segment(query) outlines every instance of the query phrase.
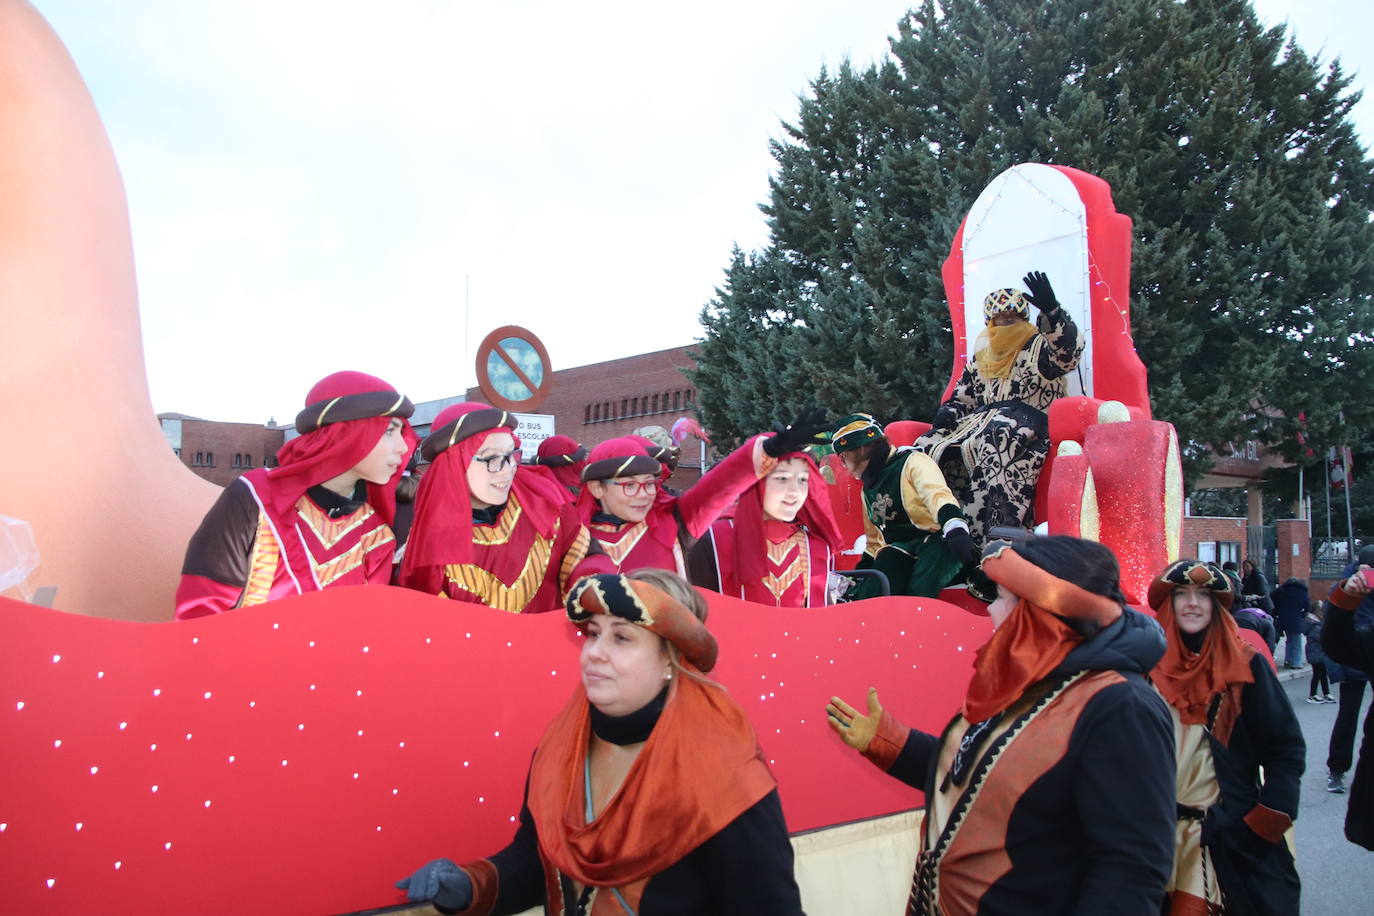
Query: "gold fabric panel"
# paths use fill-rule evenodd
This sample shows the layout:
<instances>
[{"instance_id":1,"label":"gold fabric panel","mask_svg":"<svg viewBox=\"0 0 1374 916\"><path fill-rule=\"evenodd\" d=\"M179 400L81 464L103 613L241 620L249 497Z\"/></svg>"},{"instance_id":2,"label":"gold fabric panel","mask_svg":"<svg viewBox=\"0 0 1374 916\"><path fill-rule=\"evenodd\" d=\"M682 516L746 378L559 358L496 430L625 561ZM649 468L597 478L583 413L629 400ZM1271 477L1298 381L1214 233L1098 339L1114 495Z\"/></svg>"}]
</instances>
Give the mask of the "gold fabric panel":
<instances>
[{"instance_id":1,"label":"gold fabric panel","mask_svg":"<svg viewBox=\"0 0 1374 916\"><path fill-rule=\"evenodd\" d=\"M272 531L265 513L260 511L258 520L257 529L249 559L249 572L244 590L237 606L242 607L260 604L267 600L280 560L280 547Z\"/></svg>"},{"instance_id":2,"label":"gold fabric panel","mask_svg":"<svg viewBox=\"0 0 1374 916\"><path fill-rule=\"evenodd\" d=\"M445 567L445 574L448 581L473 595L482 603L496 609L514 613L523 612L540 589L547 571L554 540L542 538L536 534L529 549L525 564L512 584L507 585L494 574L475 564L450 564ZM474 528L474 542L479 530Z\"/></svg>"}]
</instances>

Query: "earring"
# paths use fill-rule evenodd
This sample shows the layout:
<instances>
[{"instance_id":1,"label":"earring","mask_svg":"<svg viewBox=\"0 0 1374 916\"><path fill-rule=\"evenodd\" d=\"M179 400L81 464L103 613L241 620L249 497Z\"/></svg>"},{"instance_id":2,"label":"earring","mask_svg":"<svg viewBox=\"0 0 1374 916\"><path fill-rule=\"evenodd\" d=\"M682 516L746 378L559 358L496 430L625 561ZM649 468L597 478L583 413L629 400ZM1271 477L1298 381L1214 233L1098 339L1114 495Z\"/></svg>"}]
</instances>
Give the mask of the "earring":
<instances>
[{"instance_id":1,"label":"earring","mask_svg":"<svg viewBox=\"0 0 1374 916\"><path fill-rule=\"evenodd\" d=\"M670 668L669 670L665 672L665 681L671 681L672 677L672 672Z\"/></svg>"}]
</instances>

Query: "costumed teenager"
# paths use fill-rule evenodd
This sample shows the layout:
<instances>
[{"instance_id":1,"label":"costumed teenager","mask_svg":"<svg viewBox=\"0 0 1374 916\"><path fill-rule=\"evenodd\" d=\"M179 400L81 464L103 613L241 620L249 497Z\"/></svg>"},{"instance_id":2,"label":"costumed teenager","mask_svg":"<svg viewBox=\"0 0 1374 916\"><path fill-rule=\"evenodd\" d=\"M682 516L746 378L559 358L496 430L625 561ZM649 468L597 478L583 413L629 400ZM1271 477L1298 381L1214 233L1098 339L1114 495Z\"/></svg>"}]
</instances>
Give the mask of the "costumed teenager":
<instances>
[{"instance_id":1,"label":"costumed teenager","mask_svg":"<svg viewBox=\"0 0 1374 916\"><path fill-rule=\"evenodd\" d=\"M311 388L294 425L299 435L281 446L275 467L250 470L228 486L213 505L188 544L175 601L175 616L180 619L199 617L332 586L390 583L394 551L395 489L417 440L406 419L414 412L412 403L383 380L363 373L347 371L330 374Z\"/></svg>"},{"instance_id":2,"label":"costumed teenager","mask_svg":"<svg viewBox=\"0 0 1374 916\"><path fill-rule=\"evenodd\" d=\"M547 468L558 482L569 492L569 501L575 501L581 488L581 471L587 465L588 449L568 436L555 435L547 438L539 444L536 457L530 464Z\"/></svg>"},{"instance_id":3,"label":"costumed teenager","mask_svg":"<svg viewBox=\"0 0 1374 916\"><path fill-rule=\"evenodd\" d=\"M1300 884L1292 853L1284 837L1297 815L1300 783L1305 764L1305 742L1290 703L1269 662L1240 637L1233 618L1225 610L1235 598L1228 577L1214 565L1185 558L1168 566L1150 587L1147 599L1166 635L1167 649L1152 673L1154 683L1169 705L1176 739L1178 784L1175 864L1168 888L1170 914L1242 913L1249 914L1291 914L1299 912Z\"/></svg>"},{"instance_id":4,"label":"costumed teenager","mask_svg":"<svg viewBox=\"0 0 1374 916\"><path fill-rule=\"evenodd\" d=\"M793 424L778 429L775 434L755 436L725 458L679 496L672 496L661 487L663 463L647 455L643 437L627 436L601 442L592 451L583 473L584 487L578 501L579 515L619 571L650 567L671 570L686 577L686 556L695 542L746 489L773 470L779 457L813 443L817 432L824 429L823 412L818 409L804 410Z\"/></svg>"},{"instance_id":5,"label":"costumed teenager","mask_svg":"<svg viewBox=\"0 0 1374 916\"><path fill-rule=\"evenodd\" d=\"M660 463L661 467L659 487L659 491L675 497L681 495L682 491L670 487L667 482L678 467L681 454L681 447L670 444L660 444L647 436L636 434L631 434L630 438L637 440L643 445L646 454Z\"/></svg>"},{"instance_id":6,"label":"costumed teenager","mask_svg":"<svg viewBox=\"0 0 1374 916\"><path fill-rule=\"evenodd\" d=\"M831 444L849 473L861 482L867 544L857 568L880 570L887 578L891 594L934 597L945 587L973 570L976 554L967 519L934 459L911 447L891 447L880 424L869 414L857 413L845 417L831 435ZM849 601L880 596L882 588L873 578L867 578L847 593ZM991 601L986 584L977 595Z\"/></svg>"},{"instance_id":7,"label":"costumed teenager","mask_svg":"<svg viewBox=\"0 0 1374 916\"><path fill-rule=\"evenodd\" d=\"M431 463L421 480L411 532L396 584L443 597L480 604L515 613L557 611L574 583L584 575L611 569L568 501L566 491L543 469L520 467L515 415L477 402L465 402L440 411L421 447L421 455Z\"/></svg>"},{"instance_id":8,"label":"costumed teenager","mask_svg":"<svg viewBox=\"0 0 1374 916\"><path fill-rule=\"evenodd\" d=\"M687 557L693 584L756 603L789 607L816 607L831 603L827 590L830 571L843 540L831 509L828 492L814 458L802 450L781 455L774 469L763 479L744 491L732 516L717 519Z\"/></svg>"},{"instance_id":9,"label":"costumed teenager","mask_svg":"<svg viewBox=\"0 0 1374 916\"><path fill-rule=\"evenodd\" d=\"M999 593L989 608L995 633L977 652L964 706L939 736L907 728L885 711L871 687L865 714L834 696L826 708L828 724L845 742L889 774L925 792L926 808L908 913L931 915L1100 913L1158 916L1172 864L1175 814L1173 736L1167 707L1145 677L1165 650L1159 626L1147 616L1124 607L1115 556L1096 542L1060 536L991 544L982 565Z\"/></svg>"},{"instance_id":10,"label":"costumed teenager","mask_svg":"<svg viewBox=\"0 0 1374 916\"><path fill-rule=\"evenodd\" d=\"M1000 289L988 295L983 303L986 326L976 342L973 360L967 365L949 398L937 410L930 430L916 441L915 446L931 456L940 466L948 483L969 513L974 539L981 545L994 527L1034 528L1034 491L1049 448L1048 410L1051 403L1068 392L1065 377L1077 367L1084 345L1082 334L1060 304L1045 273L1031 272L1023 280L1029 294L1016 289ZM1029 322L1029 306L1039 309L1036 325Z\"/></svg>"},{"instance_id":11,"label":"costumed teenager","mask_svg":"<svg viewBox=\"0 0 1374 916\"><path fill-rule=\"evenodd\" d=\"M1322 648L1331 661L1369 675L1374 675L1374 624L1360 606L1369 602L1371 593L1364 575L1370 568L1366 563L1369 546L1360 552L1360 564L1351 577L1333 587L1330 593L1322 636ZM1350 787L1344 830L1347 840L1374 851L1374 706L1364 721L1362 742ZM1334 784L1339 785L1340 773L1332 772ZM1358 699L1364 690L1360 686L1354 709L1358 711ZM1342 683L1342 706L1345 707L1345 685ZM1352 719L1350 740L1353 745L1353 723ZM1336 738L1333 730L1333 753Z\"/></svg>"},{"instance_id":12,"label":"costumed teenager","mask_svg":"<svg viewBox=\"0 0 1374 916\"><path fill-rule=\"evenodd\" d=\"M723 688L703 676L716 663L717 643L705 627L706 601L681 578L662 570L644 569L625 575L597 575L579 583L566 605L570 620L586 634L581 648L581 684L545 732L531 762L518 829L511 844L495 855L459 866L447 859L435 859L398 883L411 901L431 900L441 912L480 915L517 913L542 903L547 914L719 914L800 914L801 908L790 843L775 781L745 713Z\"/></svg>"}]
</instances>

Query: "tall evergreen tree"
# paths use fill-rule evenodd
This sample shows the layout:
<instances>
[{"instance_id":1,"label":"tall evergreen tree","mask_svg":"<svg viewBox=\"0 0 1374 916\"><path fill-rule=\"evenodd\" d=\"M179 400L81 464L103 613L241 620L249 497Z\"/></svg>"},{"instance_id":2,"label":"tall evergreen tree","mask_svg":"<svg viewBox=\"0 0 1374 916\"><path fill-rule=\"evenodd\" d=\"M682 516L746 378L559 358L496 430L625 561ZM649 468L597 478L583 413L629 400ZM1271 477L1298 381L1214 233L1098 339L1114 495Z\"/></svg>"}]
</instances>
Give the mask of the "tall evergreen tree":
<instances>
[{"instance_id":1,"label":"tall evergreen tree","mask_svg":"<svg viewBox=\"0 0 1374 916\"><path fill-rule=\"evenodd\" d=\"M748 435L815 401L838 413L864 408L887 417L930 418L949 376L952 341L940 269L960 220L986 184L1005 168L1024 162L1062 163L1100 176L1112 185L1116 205L1135 225L1131 299L1134 341L1148 369L1154 414L1175 424L1186 443L1190 479L1205 470L1210 446L1257 437L1301 461L1293 418L1305 412L1307 441L1319 448L1346 438L1345 424L1370 427L1374 400L1347 397L1374 381L1374 224L1374 166L1354 134L1349 111L1358 98L1338 62L1322 66L1276 29L1263 29L1248 0L927 0L900 21L889 59L865 70L821 71L772 150L777 166L766 205L771 242L759 252L735 252L717 297L704 308L695 382L705 425L726 439Z\"/></svg>"}]
</instances>

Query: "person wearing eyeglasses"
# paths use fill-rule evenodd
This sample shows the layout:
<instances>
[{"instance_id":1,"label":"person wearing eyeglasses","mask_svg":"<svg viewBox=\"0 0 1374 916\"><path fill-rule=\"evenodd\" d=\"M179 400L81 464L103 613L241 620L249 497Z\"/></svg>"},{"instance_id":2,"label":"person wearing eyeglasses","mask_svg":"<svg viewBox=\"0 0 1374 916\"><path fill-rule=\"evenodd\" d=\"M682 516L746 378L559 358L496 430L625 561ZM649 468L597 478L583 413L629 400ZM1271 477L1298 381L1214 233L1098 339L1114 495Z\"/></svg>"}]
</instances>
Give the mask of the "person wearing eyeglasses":
<instances>
[{"instance_id":1,"label":"person wearing eyeglasses","mask_svg":"<svg viewBox=\"0 0 1374 916\"><path fill-rule=\"evenodd\" d=\"M294 424L298 434L277 452L277 466L250 470L226 487L189 542L175 599L176 619L203 617L295 594L341 585L389 584L396 542L392 527L396 508L395 489L417 441L406 419L414 413L412 403L383 380L364 373L345 371L331 374L312 387Z\"/></svg>"},{"instance_id":2,"label":"person wearing eyeglasses","mask_svg":"<svg viewBox=\"0 0 1374 916\"><path fill-rule=\"evenodd\" d=\"M642 437L628 436L605 441L593 448L583 473L584 487L577 504L579 515L617 570L626 572L647 567L666 569L687 577L686 555L692 546L742 493L774 469L780 457L814 442L817 432L826 429L823 411L814 408L804 411L792 424L750 439L705 474L700 481L675 497L661 488L662 463L646 453Z\"/></svg>"},{"instance_id":3,"label":"person wearing eyeglasses","mask_svg":"<svg viewBox=\"0 0 1374 916\"><path fill-rule=\"evenodd\" d=\"M613 571L567 500L567 493L552 476L521 466L515 415L480 403L466 402L441 410L421 446L421 456L432 463L421 481L409 540L396 584L455 600L479 603L510 612L541 613L559 609L573 584L585 575Z\"/></svg>"}]
</instances>

